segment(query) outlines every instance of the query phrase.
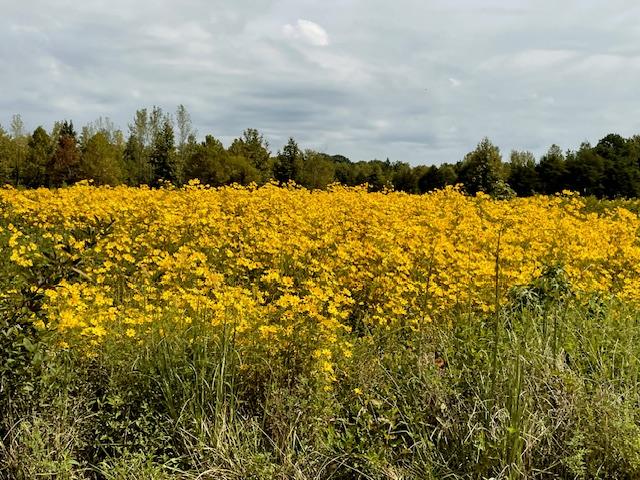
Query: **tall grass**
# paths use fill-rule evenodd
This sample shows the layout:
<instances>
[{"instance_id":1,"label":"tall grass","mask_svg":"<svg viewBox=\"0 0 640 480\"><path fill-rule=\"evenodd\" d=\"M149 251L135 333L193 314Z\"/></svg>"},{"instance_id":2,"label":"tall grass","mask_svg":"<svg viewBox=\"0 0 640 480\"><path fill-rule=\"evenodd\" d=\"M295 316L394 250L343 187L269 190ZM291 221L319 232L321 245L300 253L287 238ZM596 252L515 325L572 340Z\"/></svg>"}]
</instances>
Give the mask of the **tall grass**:
<instances>
[{"instance_id":1,"label":"tall grass","mask_svg":"<svg viewBox=\"0 0 640 480\"><path fill-rule=\"evenodd\" d=\"M204 319L196 319L182 332L172 332L159 320L144 347L124 349L121 344L107 342L91 359L69 352L53 353L45 341L33 343L39 351L26 352L25 365L31 365L33 376L15 380L3 401L0 476L9 479L54 478L83 479L149 478L294 479L527 478L638 478L640 474L640 441L638 373L640 334L637 309L612 298L574 296L561 268L549 268L532 284L511 292L508 301L486 316L465 312L421 328L376 329L354 339L353 355L329 390L310 377L285 375L285 364L271 364L263 376L247 375L231 327L210 328ZM37 353L43 361L32 362ZM496 267L496 290L500 271Z\"/></svg>"}]
</instances>

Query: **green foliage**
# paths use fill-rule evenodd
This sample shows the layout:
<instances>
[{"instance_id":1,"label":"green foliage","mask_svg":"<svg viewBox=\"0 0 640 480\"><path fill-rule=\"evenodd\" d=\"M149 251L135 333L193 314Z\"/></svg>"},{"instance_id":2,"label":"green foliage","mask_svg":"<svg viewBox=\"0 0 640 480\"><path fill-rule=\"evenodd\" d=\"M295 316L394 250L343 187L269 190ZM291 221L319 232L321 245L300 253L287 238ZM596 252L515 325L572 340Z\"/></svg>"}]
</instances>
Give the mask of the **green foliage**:
<instances>
[{"instance_id":1,"label":"green foliage","mask_svg":"<svg viewBox=\"0 0 640 480\"><path fill-rule=\"evenodd\" d=\"M291 181L296 181L300 179L303 166L303 156L301 151L294 139L290 138L288 142L283 148L282 152L279 153L276 159L273 169L274 178L278 181L285 183Z\"/></svg>"},{"instance_id":2,"label":"green foliage","mask_svg":"<svg viewBox=\"0 0 640 480\"><path fill-rule=\"evenodd\" d=\"M634 478L640 475L640 428L638 424L638 366L640 335L637 311L631 306L603 297L577 298L560 266L549 266L532 283L513 290L498 316L481 317L460 311L454 318L442 318L418 331L407 328L374 330L356 341L351 359L330 391L306 378L286 376L285 365L272 364L264 377L244 378L233 338L196 319L183 336L166 336L159 321L142 350L107 342L93 359L65 352L44 355L39 363L25 361L19 375L31 385L23 395L3 381L12 403L11 416L4 416L0 471L10 478L193 478L374 478ZM497 368L493 380L489 368L494 347L497 353ZM491 326L496 319L501 323L497 343ZM48 351L48 340L40 339L42 352Z\"/></svg>"},{"instance_id":3,"label":"green foliage","mask_svg":"<svg viewBox=\"0 0 640 480\"><path fill-rule=\"evenodd\" d=\"M29 140L29 152L24 170L24 184L31 187L36 187L45 184L47 176L47 166L52 154L52 140L44 128L41 126L35 129Z\"/></svg>"},{"instance_id":4,"label":"green foliage","mask_svg":"<svg viewBox=\"0 0 640 480\"><path fill-rule=\"evenodd\" d=\"M101 118L83 127L79 140L70 121L56 122L49 134L40 126L30 135L26 132L21 118L14 115L9 134L0 127L0 182L29 187L68 185L87 178L97 184L160 185L167 181L179 185L196 178L205 184L219 186L233 183L262 185L270 180L295 183L311 189L325 188L335 182L350 186L367 184L372 192L390 189L418 194L460 183L470 195L481 191L498 198L558 193L565 189L600 198L636 198L640 193L640 136L625 138L615 134L606 135L594 146L584 142L577 151L563 151L553 144L537 163L531 152L513 150L508 163L503 162L498 148L486 137L459 162L427 166L413 166L401 161L373 160L352 162L347 157L302 149L292 137L276 156L272 158L269 144L262 132L249 127L227 147L209 134L199 143L189 112L180 104L172 117L158 106L136 110L127 138L108 119Z\"/></svg>"},{"instance_id":5,"label":"green foliage","mask_svg":"<svg viewBox=\"0 0 640 480\"><path fill-rule=\"evenodd\" d=\"M418 178L418 190L423 193L443 188L448 185L453 185L457 183L458 176L455 169L452 165L444 164L438 167L436 166L429 166Z\"/></svg>"},{"instance_id":6,"label":"green foliage","mask_svg":"<svg viewBox=\"0 0 640 480\"><path fill-rule=\"evenodd\" d=\"M565 163L565 159L560 147L554 144L549 149L547 153L541 157L540 161L536 168L539 177L541 193L548 194L552 194L560 192L566 188L565 180L567 177L567 167Z\"/></svg>"},{"instance_id":7,"label":"green foliage","mask_svg":"<svg viewBox=\"0 0 640 480\"><path fill-rule=\"evenodd\" d=\"M12 158L11 149L11 140L7 132L0 126L0 183L10 183L12 179L11 178L11 165L10 163Z\"/></svg>"},{"instance_id":8,"label":"green foliage","mask_svg":"<svg viewBox=\"0 0 640 480\"><path fill-rule=\"evenodd\" d=\"M317 189L324 188L335 181L335 165L328 155L310 150L304 151L302 170L300 174L300 183L310 189Z\"/></svg>"},{"instance_id":9,"label":"green foliage","mask_svg":"<svg viewBox=\"0 0 640 480\"><path fill-rule=\"evenodd\" d=\"M90 137L87 141L82 152L81 169L82 173L80 177L92 179L98 185L114 185L122 183L124 166L122 162L122 153L118 146L110 142L106 132L100 131Z\"/></svg>"},{"instance_id":10,"label":"green foliage","mask_svg":"<svg viewBox=\"0 0 640 480\"><path fill-rule=\"evenodd\" d=\"M198 145L193 145L184 165L184 176L186 180L199 179L202 183L214 186L220 186L232 183L248 184L252 182L258 182L262 179L261 174L245 157L231 154L225 150L221 142L212 136L207 134L204 142Z\"/></svg>"},{"instance_id":11,"label":"green foliage","mask_svg":"<svg viewBox=\"0 0 640 480\"><path fill-rule=\"evenodd\" d=\"M77 136L72 122L64 121L61 126L56 146L47 168L48 185L55 187L71 184L81 179L80 162L80 154L77 143Z\"/></svg>"},{"instance_id":12,"label":"green foliage","mask_svg":"<svg viewBox=\"0 0 640 480\"><path fill-rule=\"evenodd\" d=\"M7 156L4 161L5 165L3 169L9 180L16 185L24 185L25 168L28 152L28 137L24 130L24 123L19 115L13 115L10 127L10 135L7 143L7 138L4 139L4 152Z\"/></svg>"},{"instance_id":13,"label":"green foliage","mask_svg":"<svg viewBox=\"0 0 640 480\"><path fill-rule=\"evenodd\" d=\"M242 137L234 140L228 150L229 154L238 157L243 157L259 172L261 183L267 180L271 177L271 167L269 145L262 134L256 129L250 128L244 131Z\"/></svg>"},{"instance_id":14,"label":"green foliage","mask_svg":"<svg viewBox=\"0 0 640 480\"><path fill-rule=\"evenodd\" d=\"M153 136L149 161L152 168L153 176L153 184L157 186L160 182L165 181L177 183L178 179L178 170L175 155L175 143L173 126L170 117L166 116L161 120L157 120L161 123L153 128ZM162 115L161 109L159 114Z\"/></svg>"},{"instance_id":15,"label":"green foliage","mask_svg":"<svg viewBox=\"0 0 640 480\"><path fill-rule=\"evenodd\" d=\"M520 152L515 150L511 152L510 162L508 166L507 183L515 192L518 196L529 196L534 194L540 190L538 173L536 170L536 162L535 158L531 152Z\"/></svg>"},{"instance_id":16,"label":"green foliage","mask_svg":"<svg viewBox=\"0 0 640 480\"><path fill-rule=\"evenodd\" d=\"M146 184L150 184L152 180L152 169L148 157L147 150L144 145L136 135L131 134L128 139L123 154L123 159L127 183L139 185Z\"/></svg>"},{"instance_id":17,"label":"green foliage","mask_svg":"<svg viewBox=\"0 0 640 480\"><path fill-rule=\"evenodd\" d=\"M498 189L501 178L502 163L501 156L499 149L490 142L488 138L484 138L478 145L474 151L466 155L459 169L458 177L465 187L466 191L471 194L479 192L484 192L488 194L492 194Z\"/></svg>"}]
</instances>

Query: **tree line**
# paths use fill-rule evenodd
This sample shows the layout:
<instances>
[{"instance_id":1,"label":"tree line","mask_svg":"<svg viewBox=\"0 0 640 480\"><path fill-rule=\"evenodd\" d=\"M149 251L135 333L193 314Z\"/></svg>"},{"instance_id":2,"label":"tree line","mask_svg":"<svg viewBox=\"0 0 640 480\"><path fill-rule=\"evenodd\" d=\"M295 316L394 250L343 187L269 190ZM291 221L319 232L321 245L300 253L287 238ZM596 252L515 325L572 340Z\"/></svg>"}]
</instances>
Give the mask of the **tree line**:
<instances>
[{"instance_id":1,"label":"tree line","mask_svg":"<svg viewBox=\"0 0 640 480\"><path fill-rule=\"evenodd\" d=\"M640 135L626 138L616 134L608 134L594 146L585 142L576 150L564 151L554 144L538 160L531 152L512 150L508 159L503 159L499 148L485 138L459 162L428 166L412 166L405 162L384 160L353 161L341 155L333 155L299 147L292 137L277 153L272 153L269 144L258 130L249 128L226 148L219 139L209 134L198 142L188 111L181 104L172 115L158 107L139 109L135 114L126 134L107 119L100 119L85 126L78 133L71 121L56 122L49 133L41 126L28 133L20 116L15 114L7 131L0 126L0 183L24 187L59 187L89 178L99 185L159 185L166 181L179 185L193 179L215 186L237 183L294 182L308 188L323 188L335 182L351 186L367 183L372 191L390 188L411 193L422 193L450 185L461 184L468 193L484 192L499 197L550 194L570 190L601 198L640 197Z\"/></svg>"}]
</instances>

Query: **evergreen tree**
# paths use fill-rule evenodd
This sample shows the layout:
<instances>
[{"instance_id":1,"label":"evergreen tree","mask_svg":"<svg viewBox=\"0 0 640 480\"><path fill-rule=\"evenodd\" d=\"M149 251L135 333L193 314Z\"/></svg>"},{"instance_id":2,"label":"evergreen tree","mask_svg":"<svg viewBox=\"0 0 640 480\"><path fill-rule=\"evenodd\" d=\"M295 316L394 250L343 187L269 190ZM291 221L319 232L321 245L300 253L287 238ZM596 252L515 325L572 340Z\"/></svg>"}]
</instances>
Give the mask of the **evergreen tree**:
<instances>
[{"instance_id":1,"label":"evergreen tree","mask_svg":"<svg viewBox=\"0 0 640 480\"><path fill-rule=\"evenodd\" d=\"M152 170L148 158L146 149L135 134L130 134L125 145L123 156L124 171L125 181L130 185L135 185L150 184L152 179Z\"/></svg>"},{"instance_id":2,"label":"evergreen tree","mask_svg":"<svg viewBox=\"0 0 640 480\"><path fill-rule=\"evenodd\" d=\"M303 163L302 153L294 139L290 138L288 142L283 148L282 152L278 154L274 167L274 178L278 181L285 183L292 180L295 181L299 181Z\"/></svg>"},{"instance_id":3,"label":"evergreen tree","mask_svg":"<svg viewBox=\"0 0 640 480\"><path fill-rule=\"evenodd\" d=\"M174 130L170 119L167 115L161 123L160 127L154 131L154 140L150 157L150 162L153 173L153 178L152 183L157 186L160 181L169 181L175 183L177 182L177 171L175 163Z\"/></svg>"},{"instance_id":4,"label":"evergreen tree","mask_svg":"<svg viewBox=\"0 0 640 480\"><path fill-rule=\"evenodd\" d=\"M536 168L538 175L541 193L548 194L552 194L557 193L566 188L567 169L563 153L559 146L554 144L549 149L547 153L541 157L540 161Z\"/></svg>"}]
</instances>

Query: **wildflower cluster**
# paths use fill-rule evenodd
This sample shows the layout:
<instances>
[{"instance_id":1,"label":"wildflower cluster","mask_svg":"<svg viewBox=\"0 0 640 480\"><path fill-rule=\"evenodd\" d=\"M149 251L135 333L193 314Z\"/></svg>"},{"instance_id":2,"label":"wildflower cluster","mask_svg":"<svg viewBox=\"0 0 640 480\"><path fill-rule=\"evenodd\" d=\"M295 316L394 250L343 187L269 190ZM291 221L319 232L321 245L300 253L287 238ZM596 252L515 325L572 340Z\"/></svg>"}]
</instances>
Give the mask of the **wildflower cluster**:
<instances>
[{"instance_id":1,"label":"wildflower cluster","mask_svg":"<svg viewBox=\"0 0 640 480\"><path fill-rule=\"evenodd\" d=\"M604 292L632 301L640 298L640 247L637 236L640 219L621 207L599 214L586 212L583 199L570 193L500 201L483 195L467 197L453 187L420 196L391 192L369 193L366 188L333 187L327 191L311 191L291 185L285 188L269 184L260 188L232 186L213 189L194 183L182 189L167 188L95 187L85 184L58 190L0 190L0 246L15 272L39 270L56 258L65 261L74 275L60 275L56 284L45 287L42 310L32 318L59 336L59 345L88 350L99 348L106 338L143 344L147 337L169 322L174 333L184 332L196 321L213 331L232 331L239 351L290 359L331 383L342 360L350 355L351 339L369 329L402 324L417 328L454 310L488 312L493 309L496 280L502 295L512 286L529 283L547 265L562 264L576 293Z\"/></svg>"}]
</instances>

